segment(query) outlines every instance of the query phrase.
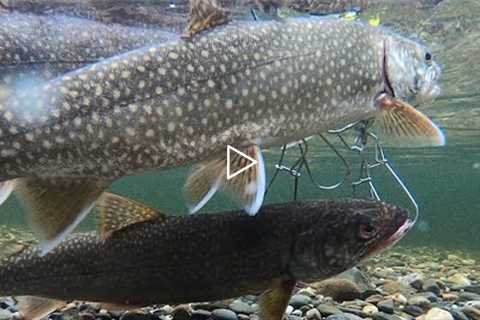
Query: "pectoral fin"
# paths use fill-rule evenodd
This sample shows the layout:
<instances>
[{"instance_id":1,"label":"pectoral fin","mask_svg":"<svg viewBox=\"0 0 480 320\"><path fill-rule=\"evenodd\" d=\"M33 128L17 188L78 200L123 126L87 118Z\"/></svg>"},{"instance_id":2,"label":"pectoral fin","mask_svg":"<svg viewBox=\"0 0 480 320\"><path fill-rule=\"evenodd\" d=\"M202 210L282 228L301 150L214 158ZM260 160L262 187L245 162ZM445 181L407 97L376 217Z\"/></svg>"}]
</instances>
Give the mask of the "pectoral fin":
<instances>
[{"instance_id":1,"label":"pectoral fin","mask_svg":"<svg viewBox=\"0 0 480 320\"><path fill-rule=\"evenodd\" d=\"M189 38L202 31L220 25L227 23L229 20L227 13L220 7L216 0L190 0L190 8L189 19L187 29L185 32L184 37Z\"/></svg>"},{"instance_id":2,"label":"pectoral fin","mask_svg":"<svg viewBox=\"0 0 480 320\"><path fill-rule=\"evenodd\" d=\"M286 279L275 279L272 283L271 287L262 294L259 299L260 314L260 318L264 320L281 320L284 314L290 300L296 282L292 279L284 280Z\"/></svg>"},{"instance_id":3,"label":"pectoral fin","mask_svg":"<svg viewBox=\"0 0 480 320\"><path fill-rule=\"evenodd\" d=\"M9 197L15 188L17 179L15 179L6 181L0 183L0 205L4 203Z\"/></svg>"},{"instance_id":4,"label":"pectoral fin","mask_svg":"<svg viewBox=\"0 0 480 320\"><path fill-rule=\"evenodd\" d=\"M40 244L41 254L45 254L59 244L83 219L92 208L96 200L107 186L107 184L101 182L95 181L64 179L46 180L29 178L19 179L15 186L15 192L28 210L29 220L33 230L42 240Z\"/></svg>"},{"instance_id":5,"label":"pectoral fin","mask_svg":"<svg viewBox=\"0 0 480 320\"><path fill-rule=\"evenodd\" d=\"M387 96L382 96L378 101L379 111L375 118L375 123L380 135L380 140L399 146L419 147L422 146L445 146L445 137L441 130L425 115L407 103Z\"/></svg>"},{"instance_id":6,"label":"pectoral fin","mask_svg":"<svg viewBox=\"0 0 480 320\"><path fill-rule=\"evenodd\" d=\"M32 296L22 296L14 298L18 301L18 309L23 319L34 320L38 320L43 318L47 316L54 311L66 305L66 301L43 298Z\"/></svg>"},{"instance_id":7,"label":"pectoral fin","mask_svg":"<svg viewBox=\"0 0 480 320\"><path fill-rule=\"evenodd\" d=\"M195 213L203 207L218 190L225 191L239 201L247 213L251 215L255 215L262 205L264 196L266 183L265 174L265 167L260 148L257 146L253 146L244 148L240 151L243 155L237 152L229 152L230 157L226 156L203 163L194 167L192 173L188 178L185 187L185 192L191 213Z\"/></svg>"},{"instance_id":8,"label":"pectoral fin","mask_svg":"<svg viewBox=\"0 0 480 320\"><path fill-rule=\"evenodd\" d=\"M105 192L99 199L97 202L97 208L99 211L99 220L98 227L100 235L104 238L106 238L114 232L122 229L129 225L150 220L163 220L167 219L167 216L138 202L112 193Z\"/></svg>"}]
</instances>

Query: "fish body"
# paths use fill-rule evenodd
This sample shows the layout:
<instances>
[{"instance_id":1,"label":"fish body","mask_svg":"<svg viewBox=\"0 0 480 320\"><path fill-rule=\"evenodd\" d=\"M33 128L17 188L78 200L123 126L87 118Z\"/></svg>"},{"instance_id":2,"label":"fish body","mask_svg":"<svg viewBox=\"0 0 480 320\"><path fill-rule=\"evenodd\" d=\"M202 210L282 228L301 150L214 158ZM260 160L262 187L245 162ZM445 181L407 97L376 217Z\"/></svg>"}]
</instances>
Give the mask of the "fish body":
<instances>
[{"instance_id":1,"label":"fish body","mask_svg":"<svg viewBox=\"0 0 480 320\"><path fill-rule=\"evenodd\" d=\"M28 248L0 262L0 295L30 295L63 300L83 300L139 306L154 304L206 301L229 298L249 294L258 294L272 287L276 280L282 282L310 281L327 278L352 267L360 261L399 240L409 228L409 221L405 210L384 203L364 200L320 201L292 203L265 206L254 218L239 211L186 217L173 217L159 216L150 220L130 224L115 230L108 230L105 237L94 233L74 235L45 256L40 256L37 248ZM108 211L111 218L115 216L113 225L117 227L122 219L122 212L133 211L145 212L151 210L121 197L107 194L100 201L100 212Z\"/></svg>"},{"instance_id":2,"label":"fish body","mask_svg":"<svg viewBox=\"0 0 480 320\"><path fill-rule=\"evenodd\" d=\"M32 80L47 80L67 72L115 55L121 53L147 45L166 41L176 38L175 34L152 28L137 28L111 24L104 24L85 19L54 15L43 16L39 15L9 12L0 14L0 60L0 85L10 87L23 83L23 86L32 85Z\"/></svg>"},{"instance_id":3,"label":"fish body","mask_svg":"<svg viewBox=\"0 0 480 320\"><path fill-rule=\"evenodd\" d=\"M414 100L432 98L438 95L438 67L425 47L381 28L335 19L293 18L282 21L237 22L214 28L187 39L180 39L131 51L72 72L30 89L16 92L0 105L0 181L4 181L0 194L0 201L15 189L33 213L33 225L49 243L45 248L51 248L85 216L95 200L111 182L123 176L154 170L171 168L189 164L198 164L187 182L186 188L191 212L196 212L219 188L237 194L248 213L255 214L261 205L265 189L265 172L260 148L283 144L350 123L375 117L384 132L414 144L443 145L444 140L440 130L421 113L395 99ZM234 146L260 163L233 179L227 179L225 152L228 144ZM242 167L244 160L236 158L230 161L232 166Z\"/></svg>"}]
</instances>

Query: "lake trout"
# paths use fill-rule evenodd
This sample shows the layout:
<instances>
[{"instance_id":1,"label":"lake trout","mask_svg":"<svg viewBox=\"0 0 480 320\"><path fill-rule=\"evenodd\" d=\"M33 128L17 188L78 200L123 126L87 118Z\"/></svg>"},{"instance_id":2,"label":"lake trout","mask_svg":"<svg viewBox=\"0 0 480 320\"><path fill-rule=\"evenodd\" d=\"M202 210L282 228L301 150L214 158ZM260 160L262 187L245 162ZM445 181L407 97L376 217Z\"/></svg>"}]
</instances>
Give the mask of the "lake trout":
<instances>
[{"instance_id":1,"label":"lake trout","mask_svg":"<svg viewBox=\"0 0 480 320\"><path fill-rule=\"evenodd\" d=\"M166 216L144 205L107 192L98 202L100 218L99 233L77 234L66 240L55 249L42 257L38 248L28 248L0 261L0 295L26 295L61 300L82 300L136 306L167 303L172 304L217 300L264 292L260 299L262 319L280 320L288 303L296 281L310 282L327 278L347 270L368 257L394 244L407 232L411 224L406 210L381 202L365 200L318 201L265 205L254 218L239 211L184 217Z\"/></svg>"},{"instance_id":2,"label":"lake trout","mask_svg":"<svg viewBox=\"0 0 480 320\"><path fill-rule=\"evenodd\" d=\"M32 14L4 13L0 15L0 85L8 88L18 85L25 87L32 85L32 81L47 80L67 72L115 55L150 44L161 43L177 37L175 34L156 29L136 28L117 25L108 25L84 19L61 16L41 16Z\"/></svg>"},{"instance_id":3,"label":"lake trout","mask_svg":"<svg viewBox=\"0 0 480 320\"><path fill-rule=\"evenodd\" d=\"M212 16L225 21L216 5L211 11L202 6L191 9L199 15L190 19L191 37L134 50L72 72L26 91L14 92L0 107L0 204L14 189L28 209L33 230L43 239L42 246L45 252L52 248L81 221L104 190L118 177L197 163L185 187L191 213L196 212L219 190L228 191L236 196L249 214L255 215L262 203L265 190L265 168L260 148L287 143L352 122L374 118L382 139L389 138L397 144L442 146L446 141L440 129L425 116L402 100L423 101L435 98L440 92L438 81L440 71L431 54L424 46L382 28L335 19L299 18L260 22L232 22L200 32L202 25L213 26ZM232 145L258 163L231 179L227 179L227 166L235 173L245 165L246 159L234 154L227 164L226 145Z\"/></svg>"}]
</instances>

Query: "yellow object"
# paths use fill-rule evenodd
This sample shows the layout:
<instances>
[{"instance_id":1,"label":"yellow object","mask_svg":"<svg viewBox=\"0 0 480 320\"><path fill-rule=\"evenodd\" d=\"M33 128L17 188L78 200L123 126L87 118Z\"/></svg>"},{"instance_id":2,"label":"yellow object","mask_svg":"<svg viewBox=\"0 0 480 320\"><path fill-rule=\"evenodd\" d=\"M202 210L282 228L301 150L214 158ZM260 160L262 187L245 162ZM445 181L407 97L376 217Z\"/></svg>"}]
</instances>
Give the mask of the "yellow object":
<instances>
[{"instance_id":1,"label":"yellow object","mask_svg":"<svg viewBox=\"0 0 480 320\"><path fill-rule=\"evenodd\" d=\"M356 13L354 12L348 12L343 15L343 19L344 19L348 21L354 21L358 19L356 18L358 18Z\"/></svg>"},{"instance_id":2,"label":"yellow object","mask_svg":"<svg viewBox=\"0 0 480 320\"><path fill-rule=\"evenodd\" d=\"M376 27L379 26L381 21L379 16L378 15L374 18L372 18L368 20L368 23L372 26Z\"/></svg>"}]
</instances>

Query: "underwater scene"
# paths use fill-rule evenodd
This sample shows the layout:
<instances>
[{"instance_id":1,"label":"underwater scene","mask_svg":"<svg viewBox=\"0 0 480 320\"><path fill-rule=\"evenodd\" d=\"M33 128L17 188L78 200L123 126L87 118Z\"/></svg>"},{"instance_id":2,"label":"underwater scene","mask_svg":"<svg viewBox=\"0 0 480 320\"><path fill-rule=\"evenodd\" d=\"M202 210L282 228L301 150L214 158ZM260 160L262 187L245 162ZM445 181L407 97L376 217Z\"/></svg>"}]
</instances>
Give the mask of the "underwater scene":
<instances>
[{"instance_id":1,"label":"underwater scene","mask_svg":"<svg viewBox=\"0 0 480 320\"><path fill-rule=\"evenodd\" d=\"M480 63L480 1L473 0L0 0L0 319L245 320L480 320Z\"/></svg>"}]
</instances>

